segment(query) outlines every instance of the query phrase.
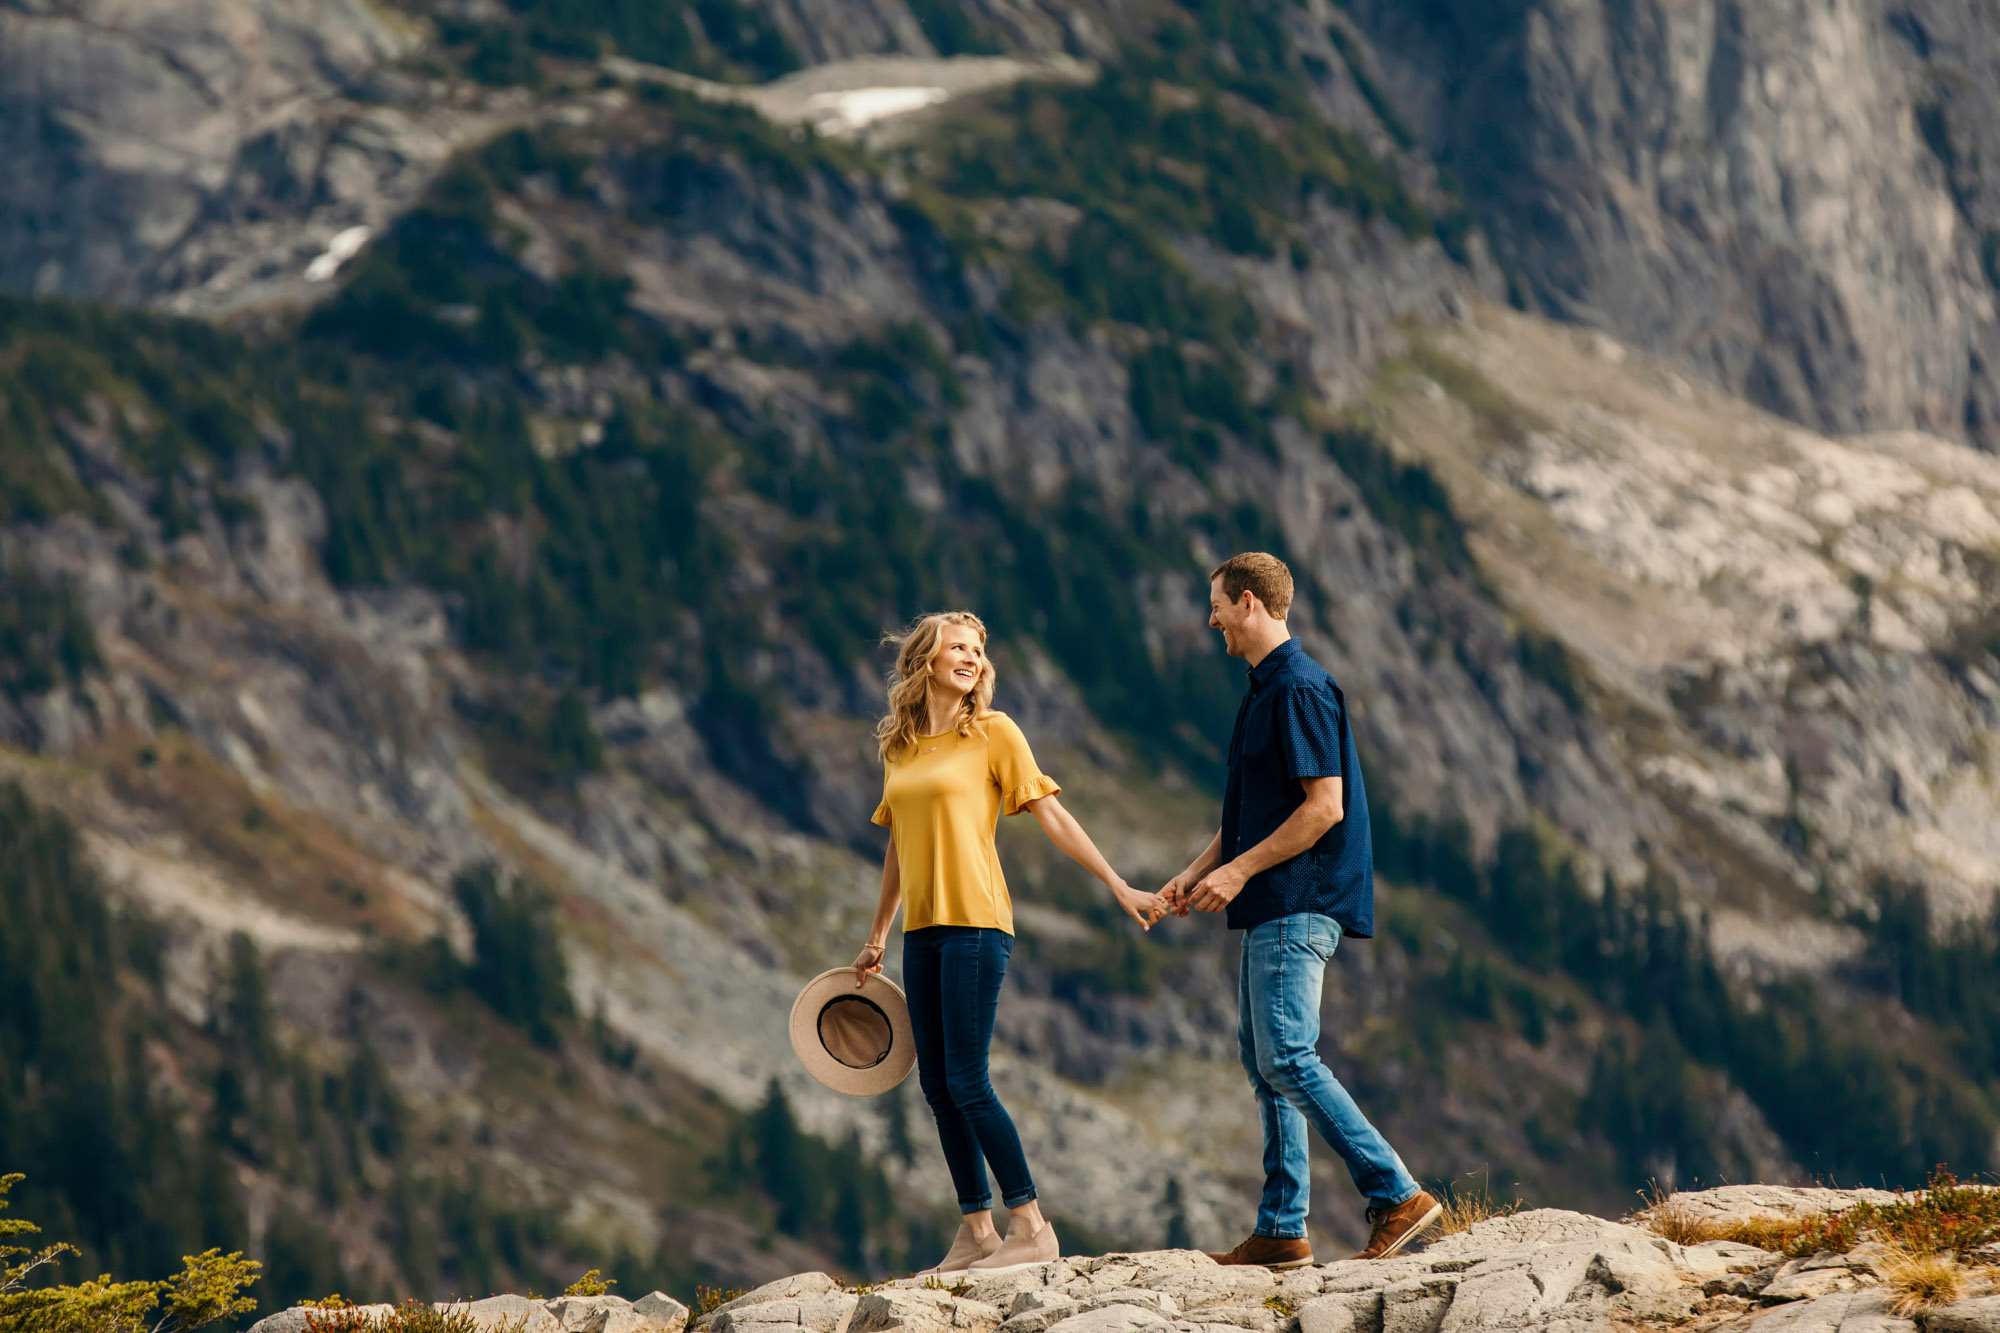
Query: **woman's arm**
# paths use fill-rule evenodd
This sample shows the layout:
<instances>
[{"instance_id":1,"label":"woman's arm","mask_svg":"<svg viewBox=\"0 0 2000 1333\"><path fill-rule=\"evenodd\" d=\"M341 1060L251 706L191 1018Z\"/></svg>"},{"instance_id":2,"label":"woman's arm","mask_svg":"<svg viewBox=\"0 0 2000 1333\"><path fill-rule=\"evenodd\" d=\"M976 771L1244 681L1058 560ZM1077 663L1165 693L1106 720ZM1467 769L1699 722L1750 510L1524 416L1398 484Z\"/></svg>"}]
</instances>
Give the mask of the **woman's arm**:
<instances>
[{"instance_id":1,"label":"woman's arm","mask_svg":"<svg viewBox=\"0 0 2000 1333\"><path fill-rule=\"evenodd\" d=\"M1032 813L1046 834L1056 846L1110 889L1122 910L1148 930L1163 912L1156 895L1133 890L1109 865L1079 823L1061 804L1057 796L1051 795L1026 802L1023 808Z\"/></svg>"},{"instance_id":2,"label":"woman's arm","mask_svg":"<svg viewBox=\"0 0 2000 1333\"><path fill-rule=\"evenodd\" d=\"M892 830L884 860L880 893L866 943L854 962L857 978L857 989L864 985L867 972L880 972L886 945L886 938L900 904L901 890L899 864Z\"/></svg>"}]
</instances>

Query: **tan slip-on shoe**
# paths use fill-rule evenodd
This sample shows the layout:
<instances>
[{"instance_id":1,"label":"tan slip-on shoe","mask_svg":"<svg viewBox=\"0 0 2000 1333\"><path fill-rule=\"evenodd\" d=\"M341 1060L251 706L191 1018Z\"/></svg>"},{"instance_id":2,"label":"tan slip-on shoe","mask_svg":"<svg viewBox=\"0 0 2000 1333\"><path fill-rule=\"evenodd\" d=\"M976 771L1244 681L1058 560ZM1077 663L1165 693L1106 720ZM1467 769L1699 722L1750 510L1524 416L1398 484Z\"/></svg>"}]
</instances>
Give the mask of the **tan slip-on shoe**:
<instances>
[{"instance_id":1,"label":"tan slip-on shoe","mask_svg":"<svg viewBox=\"0 0 2000 1333\"><path fill-rule=\"evenodd\" d=\"M1208 1254L1218 1265L1260 1265L1275 1270L1290 1269L1313 1265L1314 1259L1308 1238L1280 1238L1254 1233L1229 1252Z\"/></svg>"},{"instance_id":2,"label":"tan slip-on shoe","mask_svg":"<svg viewBox=\"0 0 2000 1333\"><path fill-rule=\"evenodd\" d=\"M1389 1209L1369 1209L1367 1215L1372 1227L1368 1245L1353 1258L1359 1259L1389 1258L1397 1253L1410 1241L1441 1218L1442 1204L1426 1191L1420 1190L1410 1199Z\"/></svg>"},{"instance_id":3,"label":"tan slip-on shoe","mask_svg":"<svg viewBox=\"0 0 2000 1333\"><path fill-rule=\"evenodd\" d=\"M1010 1221L1009 1233L996 1251L970 1264L970 1271L983 1274L1057 1261L1060 1257L1060 1246L1054 1226L1045 1220L1039 1229L1029 1233L1025 1224Z\"/></svg>"},{"instance_id":4,"label":"tan slip-on shoe","mask_svg":"<svg viewBox=\"0 0 2000 1333\"><path fill-rule=\"evenodd\" d=\"M1003 1243L997 1232L983 1241L975 1237L967 1224L962 1221L947 1254L936 1266L914 1275L922 1277L967 1271L977 1261L995 1253Z\"/></svg>"}]
</instances>

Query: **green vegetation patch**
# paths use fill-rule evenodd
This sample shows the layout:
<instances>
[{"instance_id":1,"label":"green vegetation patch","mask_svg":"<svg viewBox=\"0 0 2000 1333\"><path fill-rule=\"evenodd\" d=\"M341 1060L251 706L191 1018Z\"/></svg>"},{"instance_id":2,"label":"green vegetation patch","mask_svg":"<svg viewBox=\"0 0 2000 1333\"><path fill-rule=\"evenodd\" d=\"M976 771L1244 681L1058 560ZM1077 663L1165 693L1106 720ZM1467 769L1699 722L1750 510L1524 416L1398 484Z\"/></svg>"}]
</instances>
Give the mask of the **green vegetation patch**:
<instances>
[{"instance_id":1,"label":"green vegetation patch","mask_svg":"<svg viewBox=\"0 0 2000 1333\"><path fill-rule=\"evenodd\" d=\"M500 16L477 23L454 17L439 20L442 53L475 80L497 86L539 86L538 55L588 62L613 53L724 82L759 83L798 69L798 59L768 16L757 6L737 0L508 0Z\"/></svg>"},{"instance_id":2,"label":"green vegetation patch","mask_svg":"<svg viewBox=\"0 0 2000 1333\"><path fill-rule=\"evenodd\" d=\"M25 567L0 567L0 688L0 692L15 700L40 695L62 683L74 685L103 665L94 634L73 587L65 581L45 579Z\"/></svg>"}]
</instances>

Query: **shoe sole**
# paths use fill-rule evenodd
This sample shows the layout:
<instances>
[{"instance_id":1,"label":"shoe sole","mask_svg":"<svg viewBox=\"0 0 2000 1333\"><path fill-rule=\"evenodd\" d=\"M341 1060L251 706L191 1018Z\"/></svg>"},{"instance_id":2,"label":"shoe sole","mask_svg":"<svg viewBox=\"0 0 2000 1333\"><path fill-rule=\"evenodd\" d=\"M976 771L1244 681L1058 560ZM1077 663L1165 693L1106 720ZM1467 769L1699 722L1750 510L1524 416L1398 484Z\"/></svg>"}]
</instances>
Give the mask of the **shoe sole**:
<instances>
[{"instance_id":1,"label":"shoe sole","mask_svg":"<svg viewBox=\"0 0 2000 1333\"><path fill-rule=\"evenodd\" d=\"M1030 1268L1040 1267L1059 1262L1061 1257L1053 1259L1046 1259L1027 1261L1002 1266L984 1267L973 1267L963 1271L970 1275L979 1277L1014 1272Z\"/></svg>"},{"instance_id":2,"label":"shoe sole","mask_svg":"<svg viewBox=\"0 0 2000 1333\"><path fill-rule=\"evenodd\" d=\"M1392 1257L1442 1216L1443 1209L1442 1203L1434 1204L1432 1208L1391 1244L1376 1259L1386 1259Z\"/></svg>"}]
</instances>

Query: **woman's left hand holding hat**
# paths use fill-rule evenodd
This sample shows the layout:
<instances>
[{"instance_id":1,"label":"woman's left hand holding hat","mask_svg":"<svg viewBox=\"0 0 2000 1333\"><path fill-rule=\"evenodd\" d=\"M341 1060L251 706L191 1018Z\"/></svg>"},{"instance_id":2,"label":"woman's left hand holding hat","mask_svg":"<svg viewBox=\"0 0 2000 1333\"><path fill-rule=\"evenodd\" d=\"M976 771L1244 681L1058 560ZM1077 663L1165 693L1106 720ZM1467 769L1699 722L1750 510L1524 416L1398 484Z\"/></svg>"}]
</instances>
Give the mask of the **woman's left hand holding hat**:
<instances>
[{"instance_id":1,"label":"woman's left hand holding hat","mask_svg":"<svg viewBox=\"0 0 2000 1333\"><path fill-rule=\"evenodd\" d=\"M868 973L880 973L885 952L885 946L869 942L863 948L857 956L853 965L856 975L855 985L857 989L864 987Z\"/></svg>"}]
</instances>

